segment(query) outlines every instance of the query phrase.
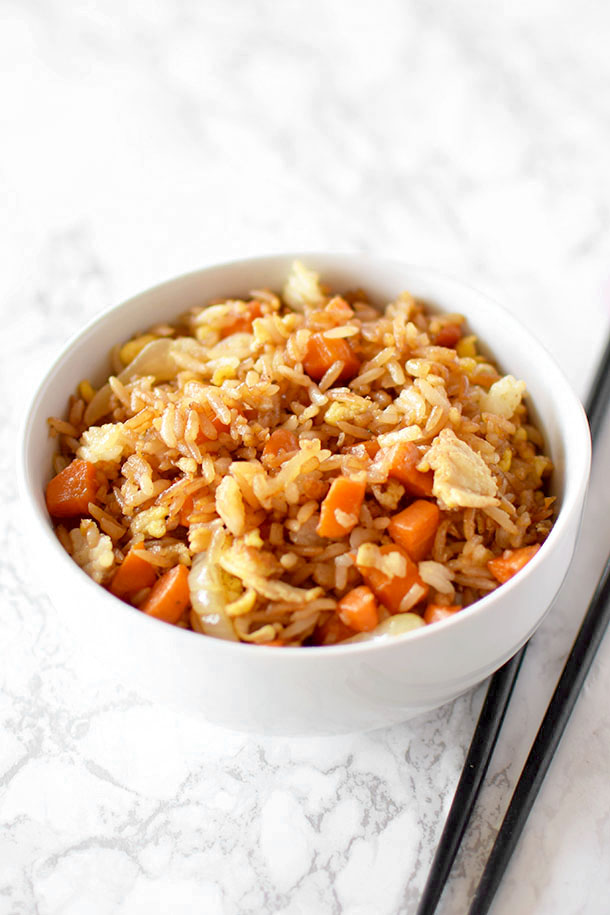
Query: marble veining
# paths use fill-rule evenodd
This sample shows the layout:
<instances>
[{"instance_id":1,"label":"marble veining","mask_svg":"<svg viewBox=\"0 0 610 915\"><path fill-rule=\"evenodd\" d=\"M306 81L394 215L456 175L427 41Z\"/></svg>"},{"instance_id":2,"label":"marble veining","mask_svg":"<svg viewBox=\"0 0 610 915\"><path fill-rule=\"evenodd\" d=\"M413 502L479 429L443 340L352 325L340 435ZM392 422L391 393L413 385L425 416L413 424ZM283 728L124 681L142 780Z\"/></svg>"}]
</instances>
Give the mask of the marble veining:
<instances>
[{"instance_id":1,"label":"marble veining","mask_svg":"<svg viewBox=\"0 0 610 915\"><path fill-rule=\"evenodd\" d=\"M298 248L370 251L439 267L491 292L542 338L584 397L610 322L608 36L610 13L602 4L537 1L508 5L385 0L357 3L166 0L102 4L0 1L0 190L2 194L0 302L4 323L0 420L0 590L0 914L5 915L151 915L155 913L413 915L456 783L483 696L484 686L410 723L366 734L315 740L258 739L217 729L183 710L155 705L86 667L28 565L13 469L15 438L27 394L70 334L107 306L180 271L235 256ZM606 639L494 906L493 913L587 914L608 912L610 833L610 645ZM463 914L604 557L610 537L610 494L604 474L610 457L610 428L596 461L581 543L565 587L530 647L481 800L439 912Z\"/></svg>"}]
</instances>

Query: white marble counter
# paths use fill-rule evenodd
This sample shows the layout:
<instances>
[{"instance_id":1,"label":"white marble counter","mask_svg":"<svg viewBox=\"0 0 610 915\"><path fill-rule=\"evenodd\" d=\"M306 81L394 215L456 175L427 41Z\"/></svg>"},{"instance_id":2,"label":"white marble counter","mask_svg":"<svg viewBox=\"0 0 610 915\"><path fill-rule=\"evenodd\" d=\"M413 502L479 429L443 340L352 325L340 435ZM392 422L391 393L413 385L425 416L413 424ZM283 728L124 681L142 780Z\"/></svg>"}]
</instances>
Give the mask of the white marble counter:
<instances>
[{"instance_id":1,"label":"white marble counter","mask_svg":"<svg viewBox=\"0 0 610 915\"><path fill-rule=\"evenodd\" d=\"M602 3L534 2L510 4L368 2L134 2L80 3L4 0L0 5L0 192L2 197L0 303L4 324L0 415L2 516L0 562L0 913L52 915L246 915L250 913L378 915L413 914L477 716L484 688L411 723L365 735L319 740L257 740L212 728L199 718L156 706L83 668L42 585L27 573L13 473L14 438L26 393L70 333L105 306L183 270L233 256L298 248L371 250L446 269L496 295L544 339L582 395L586 390L610 320L609 11ZM494 915L604 913L610 905L610 642L607 637L492 911ZM610 428L598 463L580 548L560 599L533 640L471 830L440 912L462 914L610 542L610 492L603 473L610 457Z\"/></svg>"}]
</instances>

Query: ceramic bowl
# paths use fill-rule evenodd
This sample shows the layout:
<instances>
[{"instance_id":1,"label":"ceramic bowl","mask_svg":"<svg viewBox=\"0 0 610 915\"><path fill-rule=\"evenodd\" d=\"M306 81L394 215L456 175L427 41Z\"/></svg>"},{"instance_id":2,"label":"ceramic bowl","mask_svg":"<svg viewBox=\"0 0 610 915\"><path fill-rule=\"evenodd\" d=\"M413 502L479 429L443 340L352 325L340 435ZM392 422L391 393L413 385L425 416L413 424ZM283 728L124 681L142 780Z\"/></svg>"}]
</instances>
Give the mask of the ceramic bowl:
<instances>
[{"instance_id":1,"label":"ceramic bowl","mask_svg":"<svg viewBox=\"0 0 610 915\"><path fill-rule=\"evenodd\" d=\"M390 725L452 700L496 670L527 641L547 613L568 569L577 537L589 472L590 438L584 411L563 375L547 352L516 319L481 293L434 271L367 256L302 253L242 260L210 267L168 281L107 311L71 339L41 382L26 416L20 442L20 484L29 524L28 540L37 574L83 651L95 654L113 676L137 688L145 696L197 709L207 720L235 729L270 734L295 735L339 734ZM541 427L555 468L551 487L558 498L558 517L542 549L517 577L454 617L387 642L313 648L276 649L218 640L171 626L148 617L106 592L77 567L57 541L45 507L44 490L50 475L54 442L48 437L47 416L64 415L68 397L82 377L101 384L108 372L107 354L111 346L143 328L219 296L239 296L262 286L280 289L295 256L317 271L333 289L364 287L377 302L385 303L405 289L428 301L434 310L460 312L503 370L527 381L531 408Z\"/></svg>"}]
</instances>

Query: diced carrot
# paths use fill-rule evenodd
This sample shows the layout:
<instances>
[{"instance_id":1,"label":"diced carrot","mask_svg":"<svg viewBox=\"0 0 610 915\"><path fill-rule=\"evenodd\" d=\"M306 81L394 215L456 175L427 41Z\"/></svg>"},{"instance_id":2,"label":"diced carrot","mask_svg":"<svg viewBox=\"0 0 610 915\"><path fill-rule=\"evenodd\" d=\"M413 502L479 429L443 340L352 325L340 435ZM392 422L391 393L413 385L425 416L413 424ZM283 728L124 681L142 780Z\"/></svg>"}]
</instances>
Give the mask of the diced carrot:
<instances>
[{"instance_id":1,"label":"diced carrot","mask_svg":"<svg viewBox=\"0 0 610 915\"><path fill-rule=\"evenodd\" d=\"M189 517L194 507L194 498L190 493L185 499L179 513L179 524L185 527L189 527Z\"/></svg>"},{"instance_id":2,"label":"diced carrot","mask_svg":"<svg viewBox=\"0 0 610 915\"><path fill-rule=\"evenodd\" d=\"M452 616L461 610L461 606L456 605L447 606L429 603L423 616L425 624L429 624L441 621Z\"/></svg>"},{"instance_id":3,"label":"diced carrot","mask_svg":"<svg viewBox=\"0 0 610 915\"><path fill-rule=\"evenodd\" d=\"M440 520L440 510L434 502L423 500L415 500L404 510L393 516L388 527L388 532L391 538L406 549L412 559L416 562L422 560L430 553Z\"/></svg>"},{"instance_id":4,"label":"diced carrot","mask_svg":"<svg viewBox=\"0 0 610 915\"><path fill-rule=\"evenodd\" d=\"M375 458L380 449L377 439L369 439L349 446L344 449L346 453L353 454L361 456L363 451L371 460Z\"/></svg>"},{"instance_id":5,"label":"diced carrot","mask_svg":"<svg viewBox=\"0 0 610 915\"><path fill-rule=\"evenodd\" d=\"M332 483L328 493L321 505L320 519L317 529L318 536L334 539L338 539L344 537L357 525L366 487L366 480L347 477L337 477Z\"/></svg>"},{"instance_id":6,"label":"diced carrot","mask_svg":"<svg viewBox=\"0 0 610 915\"><path fill-rule=\"evenodd\" d=\"M333 320L337 326L344 324L354 315L354 312L350 305L341 296L335 296L328 304L324 310Z\"/></svg>"},{"instance_id":7,"label":"diced carrot","mask_svg":"<svg viewBox=\"0 0 610 915\"><path fill-rule=\"evenodd\" d=\"M110 591L118 597L124 597L135 593L143 588L152 587L156 580L156 571L153 565L135 554L134 550L142 548L143 542L130 549L123 561L115 573L110 586Z\"/></svg>"},{"instance_id":8,"label":"diced carrot","mask_svg":"<svg viewBox=\"0 0 610 915\"><path fill-rule=\"evenodd\" d=\"M298 450L298 439L294 432L282 428L278 428L272 432L263 449L262 456L263 460L267 460L275 462L275 459L281 460L285 460L288 455Z\"/></svg>"},{"instance_id":9,"label":"diced carrot","mask_svg":"<svg viewBox=\"0 0 610 915\"><path fill-rule=\"evenodd\" d=\"M170 623L177 623L188 606L190 601L190 595L188 583L188 576L189 572L186 566L182 564L178 564L166 572L157 580L150 593L140 607L140 610L147 614Z\"/></svg>"},{"instance_id":10,"label":"diced carrot","mask_svg":"<svg viewBox=\"0 0 610 915\"><path fill-rule=\"evenodd\" d=\"M80 459L75 459L63 470L50 480L46 489L46 502L49 513L55 517L76 517L88 514L88 508L89 502L94 502L97 493L96 468L94 464Z\"/></svg>"},{"instance_id":11,"label":"diced carrot","mask_svg":"<svg viewBox=\"0 0 610 915\"><path fill-rule=\"evenodd\" d=\"M280 647L286 644L283 639L278 638L268 642L254 643L252 644L260 644L266 647Z\"/></svg>"},{"instance_id":12,"label":"diced carrot","mask_svg":"<svg viewBox=\"0 0 610 915\"><path fill-rule=\"evenodd\" d=\"M453 349L462 337L462 331L460 326L456 324L446 324L438 333L434 341L436 345Z\"/></svg>"},{"instance_id":13,"label":"diced carrot","mask_svg":"<svg viewBox=\"0 0 610 915\"><path fill-rule=\"evenodd\" d=\"M533 545L511 550L505 550L501 556L488 561L487 565L493 576L501 583L505 583L518 572L530 561L540 548L540 544Z\"/></svg>"},{"instance_id":14,"label":"diced carrot","mask_svg":"<svg viewBox=\"0 0 610 915\"><path fill-rule=\"evenodd\" d=\"M312 335L308 342L306 354L303 363L304 370L312 379L319 381L335 362L340 361L344 363L343 367L337 381L346 382L352 379L358 372L360 368L360 361L344 338L326 338L323 333L319 332Z\"/></svg>"},{"instance_id":15,"label":"diced carrot","mask_svg":"<svg viewBox=\"0 0 610 915\"><path fill-rule=\"evenodd\" d=\"M398 553L405 561L405 570L403 575L388 575L382 569L364 566L357 563L357 567L366 583L371 589L379 601L393 614L401 612L401 603L413 585L418 585L422 590L417 602L426 599L429 589L420 576L417 566L410 557L400 546L389 544L380 548L380 553L385 556L391 553Z\"/></svg>"},{"instance_id":16,"label":"diced carrot","mask_svg":"<svg viewBox=\"0 0 610 915\"><path fill-rule=\"evenodd\" d=\"M329 645L336 644L354 635L354 630L345 625L345 624L336 613L332 613L327 620L317 627L312 636L312 640L315 645Z\"/></svg>"},{"instance_id":17,"label":"diced carrot","mask_svg":"<svg viewBox=\"0 0 610 915\"><path fill-rule=\"evenodd\" d=\"M430 497L432 493L434 475L432 471L422 473L416 469L421 460L421 455L416 445L412 442L403 442L392 446L391 462L389 475L400 482L410 493L417 496Z\"/></svg>"},{"instance_id":18,"label":"diced carrot","mask_svg":"<svg viewBox=\"0 0 610 915\"><path fill-rule=\"evenodd\" d=\"M337 611L341 621L354 630L359 632L370 631L376 627L379 621L378 607L374 594L367 586L359 586L350 591L339 601Z\"/></svg>"},{"instance_id":19,"label":"diced carrot","mask_svg":"<svg viewBox=\"0 0 610 915\"><path fill-rule=\"evenodd\" d=\"M253 301L246 304L246 311L240 311L231 317L221 331L221 337L224 338L236 332L251 332L254 319L262 316L261 302Z\"/></svg>"}]
</instances>

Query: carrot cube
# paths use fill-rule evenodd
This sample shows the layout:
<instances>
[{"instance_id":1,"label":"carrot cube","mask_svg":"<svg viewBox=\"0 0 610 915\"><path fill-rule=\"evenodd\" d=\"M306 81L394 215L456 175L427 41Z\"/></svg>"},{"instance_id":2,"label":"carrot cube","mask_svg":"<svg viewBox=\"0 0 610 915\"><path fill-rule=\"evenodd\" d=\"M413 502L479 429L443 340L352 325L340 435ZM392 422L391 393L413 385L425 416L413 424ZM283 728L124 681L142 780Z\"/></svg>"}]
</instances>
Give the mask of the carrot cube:
<instances>
[{"instance_id":1,"label":"carrot cube","mask_svg":"<svg viewBox=\"0 0 610 915\"><path fill-rule=\"evenodd\" d=\"M134 550L142 548L143 544L141 543L129 550L123 561L115 573L110 586L110 590L115 596L123 598L144 588L151 587L156 580L156 571L153 565L135 554Z\"/></svg>"},{"instance_id":2,"label":"carrot cube","mask_svg":"<svg viewBox=\"0 0 610 915\"><path fill-rule=\"evenodd\" d=\"M46 489L46 502L49 513L55 517L76 517L88 514L88 508L89 502L94 502L97 493L96 468L92 463L82 460L76 459L49 482Z\"/></svg>"},{"instance_id":3,"label":"carrot cube","mask_svg":"<svg viewBox=\"0 0 610 915\"><path fill-rule=\"evenodd\" d=\"M306 354L303 363L304 370L314 381L319 381L333 364L339 361L343 362L343 367L337 379L340 382L347 382L356 376L360 368L360 362L350 346L345 339L325 337L323 331L312 335L308 342Z\"/></svg>"},{"instance_id":4,"label":"carrot cube","mask_svg":"<svg viewBox=\"0 0 610 915\"><path fill-rule=\"evenodd\" d=\"M396 574L390 574L387 569L368 566L355 562L364 580L374 593L378 600L393 614L402 612L401 607L402 601L414 585L418 585L421 590L421 595L416 602L424 600L429 591L428 586L424 583L419 574L418 567L408 554L399 546L389 544L381 547L379 551L382 557L395 553L403 559L403 563L398 562L403 568Z\"/></svg>"},{"instance_id":5,"label":"carrot cube","mask_svg":"<svg viewBox=\"0 0 610 915\"><path fill-rule=\"evenodd\" d=\"M164 573L162 577L157 580L150 593L140 607L142 612L169 623L177 624L190 602L190 593L188 583L189 570L185 565L179 564Z\"/></svg>"},{"instance_id":6,"label":"carrot cube","mask_svg":"<svg viewBox=\"0 0 610 915\"><path fill-rule=\"evenodd\" d=\"M371 631L378 625L379 617L376 599L371 589L366 586L359 586L346 594L338 603L337 611L340 618L350 628L359 632Z\"/></svg>"},{"instance_id":7,"label":"carrot cube","mask_svg":"<svg viewBox=\"0 0 610 915\"><path fill-rule=\"evenodd\" d=\"M432 471L422 473L416 469L421 460L421 455L416 445L411 442L402 442L392 446L391 464L389 472L390 477L396 479L413 495L429 498L432 494L434 475Z\"/></svg>"},{"instance_id":8,"label":"carrot cube","mask_svg":"<svg viewBox=\"0 0 610 915\"><path fill-rule=\"evenodd\" d=\"M441 621L450 617L461 610L461 606L456 605L447 606L429 603L423 616L425 624L429 624Z\"/></svg>"},{"instance_id":9,"label":"carrot cube","mask_svg":"<svg viewBox=\"0 0 610 915\"><path fill-rule=\"evenodd\" d=\"M501 556L488 561L487 565L492 574L501 584L506 582L518 572L530 561L540 548L540 544L537 544L512 550L505 550Z\"/></svg>"},{"instance_id":10,"label":"carrot cube","mask_svg":"<svg viewBox=\"0 0 610 915\"><path fill-rule=\"evenodd\" d=\"M426 557L431 551L440 520L440 510L434 502L423 500L416 500L405 509L392 518L388 527L388 533L393 540L404 547L414 561L418 562Z\"/></svg>"},{"instance_id":11,"label":"carrot cube","mask_svg":"<svg viewBox=\"0 0 610 915\"><path fill-rule=\"evenodd\" d=\"M262 456L263 460L268 460L274 463L277 461L281 463L289 454L298 451L298 439L294 432L279 427L272 432L263 449Z\"/></svg>"},{"instance_id":12,"label":"carrot cube","mask_svg":"<svg viewBox=\"0 0 610 915\"><path fill-rule=\"evenodd\" d=\"M246 310L241 310L230 317L222 329L221 334L221 339L237 332L251 332L254 319L262 316L261 302L253 301L246 304Z\"/></svg>"},{"instance_id":13,"label":"carrot cube","mask_svg":"<svg viewBox=\"0 0 610 915\"><path fill-rule=\"evenodd\" d=\"M337 477L332 483L328 493L321 505L320 519L317 529L318 536L334 539L339 539L347 535L357 525L366 487L365 480L347 477Z\"/></svg>"}]
</instances>

